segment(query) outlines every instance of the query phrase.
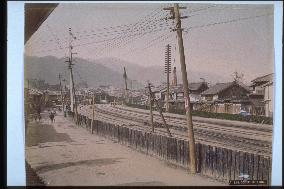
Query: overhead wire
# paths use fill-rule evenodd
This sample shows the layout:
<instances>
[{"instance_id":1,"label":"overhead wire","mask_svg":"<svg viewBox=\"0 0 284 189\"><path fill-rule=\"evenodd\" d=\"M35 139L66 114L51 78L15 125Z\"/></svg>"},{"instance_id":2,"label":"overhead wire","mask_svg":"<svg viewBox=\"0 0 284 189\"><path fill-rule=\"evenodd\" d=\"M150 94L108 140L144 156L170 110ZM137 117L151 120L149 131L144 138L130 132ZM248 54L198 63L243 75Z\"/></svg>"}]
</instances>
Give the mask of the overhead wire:
<instances>
[{"instance_id":1,"label":"overhead wire","mask_svg":"<svg viewBox=\"0 0 284 189\"><path fill-rule=\"evenodd\" d=\"M208 27L217 25L222 24L226 24L231 23L238 22L251 19L259 18L261 17L273 15L273 14L271 13L267 14L259 15L247 17L237 18L229 20L217 22L200 25L194 26L188 28L184 28L184 32L187 33L189 32L189 30L200 28Z\"/></svg>"},{"instance_id":2,"label":"overhead wire","mask_svg":"<svg viewBox=\"0 0 284 189\"><path fill-rule=\"evenodd\" d=\"M107 48L110 44L113 47L118 47L122 45L126 45L131 42L135 41L138 37L142 37L147 34L150 33L157 31L159 31L159 28L162 28L169 25L164 24L154 25L148 22L145 26L136 30L135 29L136 33L131 32L130 35L127 35L125 34L116 38L115 37L116 43L108 43L106 47ZM122 41L125 39L126 37L126 41ZM151 26L146 26L149 25ZM103 50L106 48L102 49Z\"/></svg>"},{"instance_id":3,"label":"overhead wire","mask_svg":"<svg viewBox=\"0 0 284 189\"><path fill-rule=\"evenodd\" d=\"M151 14L153 14L154 13L161 9L160 6L158 9L157 7L154 11L139 19L138 22L133 23L131 24L127 24L115 26L113 26L102 28L93 28L90 30L89 31L94 32L92 33L97 32L96 30L102 31L105 30L109 30L111 29L112 31L116 31L116 30L113 29L118 28L130 28L137 25L138 24L146 19L149 19L150 17L151 16L155 16ZM79 31L74 32L78 37L80 33L87 33L88 31L89 30L82 30L81 32ZM41 41L44 42L51 42L55 40L49 39L45 41ZM69 39L68 37L64 37L64 39L68 40ZM118 29L117 32L118 31L119 31Z\"/></svg>"},{"instance_id":4,"label":"overhead wire","mask_svg":"<svg viewBox=\"0 0 284 189\"><path fill-rule=\"evenodd\" d=\"M94 43L98 43L96 42L100 43L101 42L112 41L116 39L117 39L117 37L113 37L115 38L112 38L104 40L89 42L82 44L78 44L73 46L79 46L86 45ZM50 49L42 51L36 51L39 52L49 52L55 50L59 50L56 48L54 49ZM138 31L137 30L137 27L135 28L136 30L132 30L134 29L128 31L127 33L122 33L125 35L134 31ZM155 21L149 22L146 22L149 20L145 20L144 23L146 23L148 26L150 22L151 24L153 22ZM140 24L140 28L142 27L143 29L143 26L146 24L142 25L142 26ZM80 41L80 39L75 40L78 41ZM127 37L126 35L125 37Z\"/></svg>"},{"instance_id":5,"label":"overhead wire","mask_svg":"<svg viewBox=\"0 0 284 189\"><path fill-rule=\"evenodd\" d=\"M73 46L76 47L95 44L95 48L100 48L98 54L101 54L105 52L110 52L111 50L133 42L138 39L140 39L146 35L156 32L156 33L168 30L171 25L163 22L165 19L160 17L163 16L163 12L157 11L162 9L159 8L144 17L137 22L133 24L124 25L120 25L115 27L114 26L103 28L105 30L109 30L109 32L99 39L92 41L88 39L94 38L84 30L78 38ZM226 24L246 20L260 17L265 16L271 14L264 14L266 15L261 15L239 18L223 21L205 24L194 26L188 28L184 28L184 33L188 33L190 30L200 28L208 27L221 24ZM230 6L219 9L210 9L217 6L215 5L211 5L204 8L201 8L188 11L190 13L205 11L216 11L223 10L231 8L236 8ZM171 34L168 35L164 34L158 36L155 41L160 42L160 39L165 39L170 38ZM62 47L62 45L58 48L45 50L37 52L48 52L61 49L65 49L69 47ZM54 37L54 41L58 44L59 42L59 38L51 33ZM150 47L155 44L154 42L150 45L146 46L146 49ZM100 33L101 35L103 32L92 35L98 37ZM90 31L95 34L96 30L94 29ZM112 30L110 29L120 28L120 30ZM85 44L83 39L89 40ZM190 16L196 16L201 14L188 15ZM132 25L132 28L128 27ZM74 33L78 33L76 30Z\"/></svg>"}]
</instances>

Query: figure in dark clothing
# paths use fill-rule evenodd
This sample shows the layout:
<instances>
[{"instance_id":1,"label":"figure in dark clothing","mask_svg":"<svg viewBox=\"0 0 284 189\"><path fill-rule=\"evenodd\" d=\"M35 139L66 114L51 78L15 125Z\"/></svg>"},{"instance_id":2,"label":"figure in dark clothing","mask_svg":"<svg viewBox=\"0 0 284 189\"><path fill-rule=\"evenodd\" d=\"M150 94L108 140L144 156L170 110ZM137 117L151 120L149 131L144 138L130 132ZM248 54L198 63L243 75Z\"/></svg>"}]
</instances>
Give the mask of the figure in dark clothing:
<instances>
[{"instance_id":1,"label":"figure in dark clothing","mask_svg":"<svg viewBox=\"0 0 284 189\"><path fill-rule=\"evenodd\" d=\"M34 117L34 121L37 122L37 118L38 118L36 114L34 114L33 117Z\"/></svg>"},{"instance_id":2,"label":"figure in dark clothing","mask_svg":"<svg viewBox=\"0 0 284 189\"><path fill-rule=\"evenodd\" d=\"M41 120L41 116L42 115L38 114L39 123Z\"/></svg>"},{"instance_id":3,"label":"figure in dark clothing","mask_svg":"<svg viewBox=\"0 0 284 189\"><path fill-rule=\"evenodd\" d=\"M52 124L55 120L54 119L54 113L52 112L50 112L49 117L51 121Z\"/></svg>"},{"instance_id":4,"label":"figure in dark clothing","mask_svg":"<svg viewBox=\"0 0 284 189\"><path fill-rule=\"evenodd\" d=\"M38 105L37 112L39 116L41 112L41 107L39 106Z\"/></svg>"}]
</instances>

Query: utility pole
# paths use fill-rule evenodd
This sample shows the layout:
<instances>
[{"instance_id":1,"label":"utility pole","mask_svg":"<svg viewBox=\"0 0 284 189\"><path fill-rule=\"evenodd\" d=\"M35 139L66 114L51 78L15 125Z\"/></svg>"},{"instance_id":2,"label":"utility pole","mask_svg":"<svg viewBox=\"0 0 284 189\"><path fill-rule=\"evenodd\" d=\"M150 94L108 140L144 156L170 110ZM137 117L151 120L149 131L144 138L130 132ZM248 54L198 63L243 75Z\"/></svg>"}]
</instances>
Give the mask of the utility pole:
<instances>
[{"instance_id":1,"label":"utility pole","mask_svg":"<svg viewBox=\"0 0 284 189\"><path fill-rule=\"evenodd\" d=\"M149 94L151 97L151 98L155 103L159 111L160 116L161 116L163 123L166 129L169 136L172 137L171 133L169 129L169 127L166 123L165 119L162 112L162 108L160 107L158 102L153 94L151 90L151 86L150 88L148 84Z\"/></svg>"},{"instance_id":2,"label":"utility pole","mask_svg":"<svg viewBox=\"0 0 284 189\"><path fill-rule=\"evenodd\" d=\"M169 75L171 72L171 47L169 44L166 46L165 59L165 72L167 75L167 85L166 100L166 112L169 112L169 81L170 83L169 79Z\"/></svg>"},{"instance_id":3,"label":"utility pole","mask_svg":"<svg viewBox=\"0 0 284 189\"><path fill-rule=\"evenodd\" d=\"M148 83L149 95L149 100L150 114L150 120L153 134L154 132L154 128L153 115L153 111L152 106L153 102L151 92L150 94L151 89L151 85L152 84Z\"/></svg>"},{"instance_id":4,"label":"utility pole","mask_svg":"<svg viewBox=\"0 0 284 189\"><path fill-rule=\"evenodd\" d=\"M131 96L130 95L131 100L131 104L133 104L133 91L132 84L132 80L130 78L130 88L131 86L130 90L130 94Z\"/></svg>"},{"instance_id":5,"label":"utility pole","mask_svg":"<svg viewBox=\"0 0 284 189\"><path fill-rule=\"evenodd\" d=\"M75 91L73 75L72 66L74 65L73 62L73 54L77 54L78 53L73 53L72 50L73 49L72 42L73 39L76 39L76 37L74 37L71 31L71 28L69 28L69 34L70 38L69 43L69 57L67 61L65 61L69 63L68 66L70 73L70 95L71 109L74 113L75 111L75 121L77 124L77 116L78 114L77 109L77 105Z\"/></svg>"},{"instance_id":6,"label":"utility pole","mask_svg":"<svg viewBox=\"0 0 284 189\"><path fill-rule=\"evenodd\" d=\"M59 77L60 90L61 94L61 98L62 110L64 113L64 107L63 98L62 89L61 80L62 76L59 72L58 78Z\"/></svg>"},{"instance_id":7,"label":"utility pole","mask_svg":"<svg viewBox=\"0 0 284 189\"><path fill-rule=\"evenodd\" d=\"M92 116L91 129L91 134L93 134L93 126L94 122L95 110L95 93L93 94L92 105Z\"/></svg>"},{"instance_id":8,"label":"utility pole","mask_svg":"<svg viewBox=\"0 0 284 189\"><path fill-rule=\"evenodd\" d=\"M128 93L127 80L127 76L125 66L124 68L124 72L123 76L125 83L125 99L128 99Z\"/></svg>"},{"instance_id":9,"label":"utility pole","mask_svg":"<svg viewBox=\"0 0 284 189\"><path fill-rule=\"evenodd\" d=\"M64 117L66 117L66 83L65 85L66 80L63 78L62 82L63 80L63 103L64 111L63 114L64 112Z\"/></svg>"},{"instance_id":10,"label":"utility pole","mask_svg":"<svg viewBox=\"0 0 284 189\"><path fill-rule=\"evenodd\" d=\"M176 29L173 29L177 31L178 41L180 56L181 69L183 82L184 95L185 105L187 124L188 127L189 143L190 169L192 174L196 174L196 163L195 144L194 133L193 129L192 116L190 104L189 90L188 83L186 68L184 50L182 32L181 23L181 19L184 18L188 18L186 17L181 17L179 11L179 9L184 9L187 7L180 7L176 2L173 7L164 8L164 10L170 10L172 15L173 16L169 18L171 19L175 19L176 23Z\"/></svg>"}]
</instances>

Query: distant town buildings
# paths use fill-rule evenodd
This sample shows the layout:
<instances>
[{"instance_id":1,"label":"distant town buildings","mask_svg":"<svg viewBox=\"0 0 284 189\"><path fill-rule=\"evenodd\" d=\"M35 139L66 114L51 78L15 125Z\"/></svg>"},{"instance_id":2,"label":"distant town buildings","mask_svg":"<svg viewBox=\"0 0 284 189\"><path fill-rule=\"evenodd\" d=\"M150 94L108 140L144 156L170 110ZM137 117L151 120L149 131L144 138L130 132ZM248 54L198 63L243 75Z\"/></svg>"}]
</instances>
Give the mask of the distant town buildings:
<instances>
[{"instance_id":1,"label":"distant town buildings","mask_svg":"<svg viewBox=\"0 0 284 189\"><path fill-rule=\"evenodd\" d=\"M271 117L273 114L273 73L256 78L251 81L251 85L247 86L240 82L236 81L231 82L217 83L209 87L206 81L189 83L190 99L190 105L193 110L210 112L215 113L239 114L241 111L245 111L250 114ZM89 104L92 102L93 95L95 95L95 102L98 103L123 102L125 89L114 87L110 85L103 85L93 88L89 87L81 88L76 90L76 99L78 103ZM48 105L57 104L61 104L61 91L59 90L51 90L49 89L41 90L34 88L30 88L29 93L29 101L33 104L38 104L43 101ZM184 98L183 85L177 83L176 75L174 73L174 77L170 85L170 95L169 100L170 108L173 112L176 110L184 110ZM139 90L128 90L128 98L127 102L134 105L149 106L149 96L147 88L143 88ZM165 108L166 94L167 86L165 82L157 86L152 86L152 90L161 107ZM62 90L62 92L65 104L70 104L69 96L70 96L68 87ZM44 86L44 82L40 81L36 83L41 83L40 87ZM25 95L27 95L27 89L25 89Z\"/></svg>"}]
</instances>

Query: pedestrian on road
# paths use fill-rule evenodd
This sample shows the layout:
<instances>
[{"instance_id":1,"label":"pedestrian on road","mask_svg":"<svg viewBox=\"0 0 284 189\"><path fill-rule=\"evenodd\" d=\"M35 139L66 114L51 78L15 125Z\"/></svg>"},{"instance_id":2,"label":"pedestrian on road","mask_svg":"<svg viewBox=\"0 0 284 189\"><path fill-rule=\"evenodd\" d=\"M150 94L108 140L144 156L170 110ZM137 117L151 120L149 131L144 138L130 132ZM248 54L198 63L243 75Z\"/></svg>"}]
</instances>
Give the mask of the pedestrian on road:
<instances>
[{"instance_id":1,"label":"pedestrian on road","mask_svg":"<svg viewBox=\"0 0 284 189\"><path fill-rule=\"evenodd\" d=\"M35 114L32 116L34 117L34 121L37 122L37 115Z\"/></svg>"},{"instance_id":2,"label":"pedestrian on road","mask_svg":"<svg viewBox=\"0 0 284 189\"><path fill-rule=\"evenodd\" d=\"M51 121L52 124L54 121L54 116L53 112L50 112L49 117Z\"/></svg>"},{"instance_id":3,"label":"pedestrian on road","mask_svg":"<svg viewBox=\"0 0 284 189\"><path fill-rule=\"evenodd\" d=\"M41 115L39 113L38 117L40 123L41 121Z\"/></svg>"},{"instance_id":4,"label":"pedestrian on road","mask_svg":"<svg viewBox=\"0 0 284 189\"><path fill-rule=\"evenodd\" d=\"M53 121L55 124L55 116L57 115L55 110L53 113Z\"/></svg>"}]
</instances>

